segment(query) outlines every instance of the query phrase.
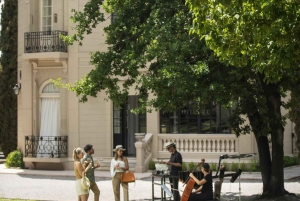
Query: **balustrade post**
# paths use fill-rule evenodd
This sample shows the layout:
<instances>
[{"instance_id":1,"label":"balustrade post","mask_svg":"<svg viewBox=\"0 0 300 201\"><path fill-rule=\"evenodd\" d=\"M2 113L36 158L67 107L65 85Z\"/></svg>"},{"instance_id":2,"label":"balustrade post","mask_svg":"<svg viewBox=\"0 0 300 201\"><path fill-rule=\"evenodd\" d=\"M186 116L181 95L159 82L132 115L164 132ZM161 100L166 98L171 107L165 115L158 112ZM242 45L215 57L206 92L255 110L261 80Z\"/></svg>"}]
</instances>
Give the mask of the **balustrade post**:
<instances>
[{"instance_id":1,"label":"balustrade post","mask_svg":"<svg viewBox=\"0 0 300 201\"><path fill-rule=\"evenodd\" d=\"M231 143L231 148L230 152L235 152L235 140L232 140Z\"/></svg>"},{"instance_id":2,"label":"balustrade post","mask_svg":"<svg viewBox=\"0 0 300 201\"><path fill-rule=\"evenodd\" d=\"M207 152L207 151L206 142L207 144L206 140L203 140L203 152Z\"/></svg>"},{"instance_id":3,"label":"balustrade post","mask_svg":"<svg viewBox=\"0 0 300 201\"><path fill-rule=\"evenodd\" d=\"M137 140L137 142L135 142L136 152L136 161L135 172L137 173L141 173L145 172L145 168L144 164L145 156L144 157L145 153L144 151L145 143L141 140L145 137L145 133L135 133L135 137Z\"/></svg>"},{"instance_id":4,"label":"balustrade post","mask_svg":"<svg viewBox=\"0 0 300 201\"><path fill-rule=\"evenodd\" d=\"M221 145L220 140L217 140L216 144L217 142L217 152L220 152L220 143Z\"/></svg>"},{"instance_id":5,"label":"balustrade post","mask_svg":"<svg viewBox=\"0 0 300 201\"><path fill-rule=\"evenodd\" d=\"M207 140L208 142L207 152L212 152L211 149L211 140L209 139Z\"/></svg>"},{"instance_id":6,"label":"balustrade post","mask_svg":"<svg viewBox=\"0 0 300 201\"><path fill-rule=\"evenodd\" d=\"M225 142L225 140L221 140L222 144L221 142L221 152L222 152L226 151L224 149L226 140Z\"/></svg>"}]
</instances>

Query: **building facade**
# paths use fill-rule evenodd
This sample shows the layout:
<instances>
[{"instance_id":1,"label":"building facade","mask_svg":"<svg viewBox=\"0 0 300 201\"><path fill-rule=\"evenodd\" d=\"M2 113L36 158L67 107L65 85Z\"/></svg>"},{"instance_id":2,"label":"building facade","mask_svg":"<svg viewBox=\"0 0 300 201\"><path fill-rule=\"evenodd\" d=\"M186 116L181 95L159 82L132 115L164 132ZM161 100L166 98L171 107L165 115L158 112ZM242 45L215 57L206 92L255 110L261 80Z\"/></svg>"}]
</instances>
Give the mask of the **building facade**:
<instances>
[{"instance_id":1,"label":"building facade","mask_svg":"<svg viewBox=\"0 0 300 201\"><path fill-rule=\"evenodd\" d=\"M170 157L169 153L162 148L165 142L172 141L176 143L178 150L182 153L184 161L200 161L202 157L209 161L217 162L220 154L257 153L255 138L252 134L236 138L227 123L230 112L212 104L208 106L199 114L194 111L191 103L182 109L172 113L165 113L161 111L155 111L151 113L136 115L129 111L139 103L133 88L128 98L128 102L120 109L114 106L113 102L105 100L107 97L105 92L99 92L96 99L91 97L86 103L79 103L79 98L72 92L54 87L50 79L61 79L63 83L73 83L92 70L93 66L89 64L90 58L90 52L101 51L106 51L105 39L103 29L111 23L110 15L105 16L108 20L98 25L91 35L85 36L82 47L76 43L68 47L58 36L74 34L70 18L72 9L82 10L87 0L20 0L18 12L18 84L21 88L18 98L18 145L24 154L24 160L27 167L39 169L72 169L72 150L77 147L83 147L89 143L94 145L95 151L94 157L109 158L113 155L112 149L118 144L122 144L127 149L125 154L132 158L136 158L137 164L146 166L150 159L156 160ZM292 142L293 124L288 121L285 127L284 151L286 155L292 155ZM138 152L136 141L142 139L135 133L148 133L143 141L146 145L141 145ZM141 157L144 162L140 164Z\"/></svg>"}]
</instances>

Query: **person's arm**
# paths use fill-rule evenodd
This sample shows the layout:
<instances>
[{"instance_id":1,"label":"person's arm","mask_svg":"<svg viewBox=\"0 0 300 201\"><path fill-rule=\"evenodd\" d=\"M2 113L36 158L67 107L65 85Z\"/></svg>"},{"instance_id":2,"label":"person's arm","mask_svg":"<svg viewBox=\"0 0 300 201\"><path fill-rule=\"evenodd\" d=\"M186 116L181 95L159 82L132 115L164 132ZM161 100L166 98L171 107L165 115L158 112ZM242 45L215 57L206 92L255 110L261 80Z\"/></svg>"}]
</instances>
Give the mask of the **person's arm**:
<instances>
[{"instance_id":1,"label":"person's arm","mask_svg":"<svg viewBox=\"0 0 300 201\"><path fill-rule=\"evenodd\" d=\"M201 191L203 187L203 185L201 185L198 189L194 190L193 189L193 193L196 193L201 192Z\"/></svg>"},{"instance_id":2,"label":"person's arm","mask_svg":"<svg viewBox=\"0 0 300 201\"><path fill-rule=\"evenodd\" d=\"M111 176L113 177L115 173L115 168L114 159L112 159L111 162L110 168Z\"/></svg>"},{"instance_id":3,"label":"person's arm","mask_svg":"<svg viewBox=\"0 0 300 201\"><path fill-rule=\"evenodd\" d=\"M97 165L93 167L95 168L99 168L100 166L100 162L98 158L97 163Z\"/></svg>"},{"instance_id":4,"label":"person's arm","mask_svg":"<svg viewBox=\"0 0 300 201\"><path fill-rule=\"evenodd\" d=\"M171 161L166 162L166 164L178 167L181 167L182 165L182 158L181 154L178 154L175 159L175 162L169 162Z\"/></svg>"},{"instance_id":5,"label":"person's arm","mask_svg":"<svg viewBox=\"0 0 300 201\"><path fill-rule=\"evenodd\" d=\"M89 165L84 169L83 165L79 162L76 162L76 166L81 177L83 176L82 173L84 173L84 174L91 168L92 164L93 163L89 163Z\"/></svg>"},{"instance_id":6,"label":"person's arm","mask_svg":"<svg viewBox=\"0 0 300 201\"><path fill-rule=\"evenodd\" d=\"M189 176L190 177L193 179L194 179L194 180L197 184L201 186L202 185L204 185L207 181L205 179L199 180L192 174L194 173L190 173Z\"/></svg>"},{"instance_id":7,"label":"person's arm","mask_svg":"<svg viewBox=\"0 0 300 201\"><path fill-rule=\"evenodd\" d=\"M166 161L166 164L179 167L183 166L179 163L172 162L168 161L167 163Z\"/></svg>"},{"instance_id":8,"label":"person's arm","mask_svg":"<svg viewBox=\"0 0 300 201\"><path fill-rule=\"evenodd\" d=\"M87 163L86 153L82 159L81 158L81 163L84 167L85 169L86 167L86 166L88 162Z\"/></svg>"}]
</instances>

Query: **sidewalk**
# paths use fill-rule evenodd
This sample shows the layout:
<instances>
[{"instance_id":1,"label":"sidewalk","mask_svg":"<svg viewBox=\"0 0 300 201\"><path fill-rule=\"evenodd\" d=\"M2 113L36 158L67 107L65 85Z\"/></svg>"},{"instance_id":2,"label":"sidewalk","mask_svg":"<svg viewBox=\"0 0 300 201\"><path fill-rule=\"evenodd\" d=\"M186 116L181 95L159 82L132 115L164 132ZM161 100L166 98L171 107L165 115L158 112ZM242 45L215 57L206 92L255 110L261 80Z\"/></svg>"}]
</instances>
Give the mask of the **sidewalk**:
<instances>
[{"instance_id":1,"label":"sidewalk","mask_svg":"<svg viewBox=\"0 0 300 201\"><path fill-rule=\"evenodd\" d=\"M0 164L0 174L12 174L29 175L33 175L54 176L74 177L74 171L70 170L57 171L51 170L52 171L46 170L40 170L20 169L6 168L4 164ZM300 177L300 165L296 166L289 167L284 169L284 180L290 180L295 178ZM241 175L241 179L244 180L261 180L261 176L260 172L252 172L254 173L243 172ZM95 176L99 178L111 178L110 173L109 171L104 171L96 170L95 172ZM151 176L151 172L148 172L144 173L135 173L135 176L137 180L141 180L152 177ZM231 179L229 178L224 178L227 179ZM215 172L213 172L214 176Z\"/></svg>"}]
</instances>

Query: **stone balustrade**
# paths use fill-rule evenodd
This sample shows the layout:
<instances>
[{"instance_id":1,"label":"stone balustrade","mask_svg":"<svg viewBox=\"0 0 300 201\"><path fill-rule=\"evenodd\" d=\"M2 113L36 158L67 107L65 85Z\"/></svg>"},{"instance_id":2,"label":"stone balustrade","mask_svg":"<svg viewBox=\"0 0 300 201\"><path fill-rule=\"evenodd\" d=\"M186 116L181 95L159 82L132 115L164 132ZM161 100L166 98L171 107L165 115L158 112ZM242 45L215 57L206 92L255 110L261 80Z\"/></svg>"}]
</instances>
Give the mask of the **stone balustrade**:
<instances>
[{"instance_id":1,"label":"stone balustrade","mask_svg":"<svg viewBox=\"0 0 300 201\"><path fill-rule=\"evenodd\" d=\"M189 135L181 134L158 134L158 157L163 158L170 154L164 148L165 143L170 142L174 142L176 145L178 151L183 155L193 158L193 155L201 153L208 156L219 156L220 153L225 154L225 153L230 154L235 154L238 150L238 138L233 134L187 134ZM210 157L213 158L218 158L216 157Z\"/></svg>"},{"instance_id":2,"label":"stone balustrade","mask_svg":"<svg viewBox=\"0 0 300 201\"><path fill-rule=\"evenodd\" d=\"M148 134L142 133L136 133L135 136L137 140L137 142L135 142L136 152L136 161L135 172L140 173L147 171L149 164L149 163L152 159L152 151L151 146L152 148L152 142L153 134L151 133L146 133Z\"/></svg>"}]
</instances>

